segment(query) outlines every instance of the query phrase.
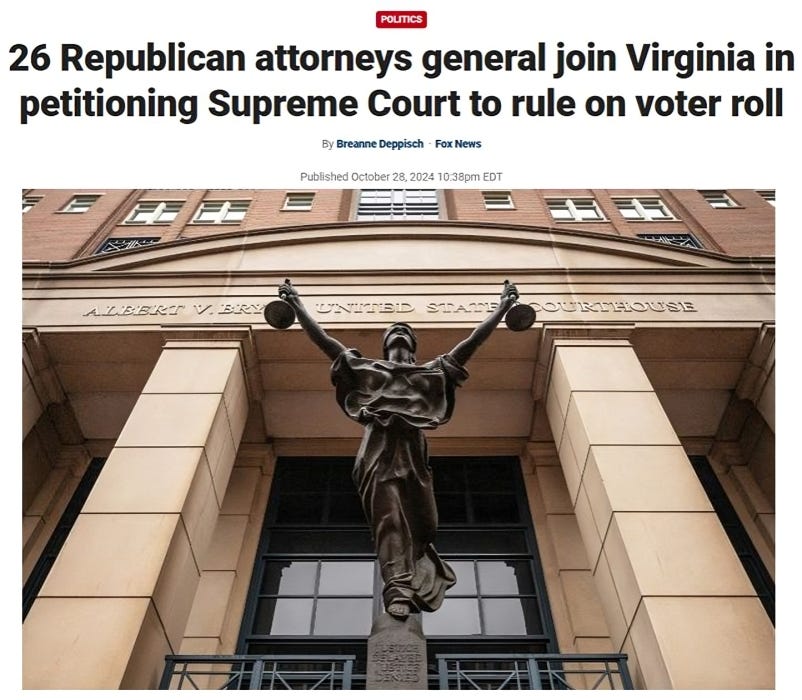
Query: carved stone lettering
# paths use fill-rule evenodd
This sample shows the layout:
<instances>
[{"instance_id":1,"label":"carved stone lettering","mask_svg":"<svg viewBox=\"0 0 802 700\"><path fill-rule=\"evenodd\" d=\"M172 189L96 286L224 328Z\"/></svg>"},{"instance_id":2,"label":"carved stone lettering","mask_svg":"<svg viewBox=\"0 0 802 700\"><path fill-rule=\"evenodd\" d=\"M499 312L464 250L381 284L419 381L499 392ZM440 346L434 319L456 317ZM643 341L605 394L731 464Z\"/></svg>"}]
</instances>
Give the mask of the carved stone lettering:
<instances>
[{"instance_id":1,"label":"carved stone lettering","mask_svg":"<svg viewBox=\"0 0 802 700\"><path fill-rule=\"evenodd\" d=\"M412 614L405 620L398 620L385 613L378 618L374 624L368 643L367 676L366 683L368 689L427 689L426 643L421 630L420 614Z\"/></svg>"},{"instance_id":2,"label":"carved stone lettering","mask_svg":"<svg viewBox=\"0 0 802 700\"><path fill-rule=\"evenodd\" d=\"M443 316L473 315L480 318L498 308L498 301L429 301L419 307L406 301L322 301L314 304L315 314L322 318L345 320L350 317L367 319L374 315L393 316L416 314ZM152 317L184 315L189 316L225 316L230 315L250 317L260 323L266 305L262 302L227 301L216 303L193 303L145 304L124 302L111 305L95 305L82 313L83 317ZM671 314L698 313L698 309L693 301L646 298L633 298L625 301L612 300L577 301L571 300L543 300L530 302L537 314L552 315L574 314L586 317L601 314L617 315L622 314Z\"/></svg>"}]
</instances>

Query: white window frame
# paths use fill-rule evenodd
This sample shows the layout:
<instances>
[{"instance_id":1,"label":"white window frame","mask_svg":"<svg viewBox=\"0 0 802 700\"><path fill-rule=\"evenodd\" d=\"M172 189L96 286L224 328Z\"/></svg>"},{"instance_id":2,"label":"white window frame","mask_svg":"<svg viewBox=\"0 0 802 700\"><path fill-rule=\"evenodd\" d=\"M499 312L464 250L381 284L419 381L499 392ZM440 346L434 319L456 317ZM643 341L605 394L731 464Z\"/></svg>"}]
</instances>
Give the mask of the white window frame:
<instances>
[{"instance_id":1,"label":"white window frame","mask_svg":"<svg viewBox=\"0 0 802 700\"><path fill-rule=\"evenodd\" d=\"M248 212L252 200L203 200L193 216L192 223L205 225L238 224L244 220ZM215 212L216 216L212 219L204 218L200 218L207 213ZM237 214L241 211L242 216L232 216L232 214Z\"/></svg>"},{"instance_id":2,"label":"white window frame","mask_svg":"<svg viewBox=\"0 0 802 700\"><path fill-rule=\"evenodd\" d=\"M776 206L775 202L776 198L776 190L757 190L757 192L766 202L772 206Z\"/></svg>"},{"instance_id":3,"label":"white window frame","mask_svg":"<svg viewBox=\"0 0 802 700\"><path fill-rule=\"evenodd\" d=\"M515 206L510 191L482 191L483 202L486 210L514 210Z\"/></svg>"},{"instance_id":4,"label":"white window frame","mask_svg":"<svg viewBox=\"0 0 802 700\"><path fill-rule=\"evenodd\" d=\"M282 211L311 211L316 193L314 192L298 192L288 192L285 197L284 203L282 207Z\"/></svg>"},{"instance_id":5,"label":"white window frame","mask_svg":"<svg viewBox=\"0 0 802 700\"><path fill-rule=\"evenodd\" d=\"M41 196L23 196L22 201L22 212L23 214L29 211L44 198Z\"/></svg>"},{"instance_id":6,"label":"white window frame","mask_svg":"<svg viewBox=\"0 0 802 700\"><path fill-rule=\"evenodd\" d=\"M100 197L100 194L78 194L73 196L61 210L59 213L82 214L88 211Z\"/></svg>"},{"instance_id":7,"label":"white window frame","mask_svg":"<svg viewBox=\"0 0 802 700\"><path fill-rule=\"evenodd\" d=\"M716 209L739 208L740 206L726 191L722 190L704 190L699 192L705 200L712 208Z\"/></svg>"},{"instance_id":8,"label":"white window frame","mask_svg":"<svg viewBox=\"0 0 802 700\"><path fill-rule=\"evenodd\" d=\"M659 197L614 197L613 201L618 209L620 214L626 219L636 221L640 220L645 221L677 221L676 217ZM636 213L634 216L629 216L623 211L622 207L629 209L634 209ZM659 208L666 216L655 216L650 212Z\"/></svg>"},{"instance_id":9,"label":"white window frame","mask_svg":"<svg viewBox=\"0 0 802 700\"><path fill-rule=\"evenodd\" d=\"M133 226L150 225L160 224L165 225L172 223L183 206L186 201L180 200L163 201L149 200L140 200L125 219L124 224ZM147 216L141 217L144 213Z\"/></svg>"},{"instance_id":10,"label":"white window frame","mask_svg":"<svg viewBox=\"0 0 802 700\"><path fill-rule=\"evenodd\" d=\"M364 189L359 191L355 216L356 220L367 221L437 220L441 218L441 204L438 189Z\"/></svg>"},{"instance_id":11,"label":"white window frame","mask_svg":"<svg viewBox=\"0 0 802 700\"><path fill-rule=\"evenodd\" d=\"M567 221L594 222L607 221L606 217L596 201L594 197L553 198L546 198L546 203L550 213L555 222ZM593 210L597 215L596 217L583 217L581 212ZM555 215L555 211L563 211L568 213L568 216L561 217Z\"/></svg>"}]
</instances>

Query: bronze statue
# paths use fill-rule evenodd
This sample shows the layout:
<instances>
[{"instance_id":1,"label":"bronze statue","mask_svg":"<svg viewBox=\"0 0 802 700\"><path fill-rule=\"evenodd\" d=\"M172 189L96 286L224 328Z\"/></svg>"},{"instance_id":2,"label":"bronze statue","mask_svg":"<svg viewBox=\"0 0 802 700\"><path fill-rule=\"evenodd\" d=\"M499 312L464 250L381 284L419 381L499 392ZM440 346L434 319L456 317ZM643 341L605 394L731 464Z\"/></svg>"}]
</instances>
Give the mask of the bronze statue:
<instances>
[{"instance_id":1,"label":"bronze statue","mask_svg":"<svg viewBox=\"0 0 802 700\"><path fill-rule=\"evenodd\" d=\"M417 338L412 328L404 323L393 323L383 335L383 360L368 359L328 335L308 313L288 279L279 289L279 295L294 311L300 324L315 344L332 360L331 377L336 389L336 400L347 416L364 426L364 435L355 462L353 478L372 531L384 585L383 597L385 608L390 615L402 619L419 610L433 611L439 608L447 588L457 582L454 572L439 556L432 543L436 534L437 516L426 442L423 431L436 428L450 420L454 406L454 391L469 375L463 367L518 299L517 287L505 281L500 304L472 333L449 352L421 365L416 364Z\"/></svg>"}]
</instances>

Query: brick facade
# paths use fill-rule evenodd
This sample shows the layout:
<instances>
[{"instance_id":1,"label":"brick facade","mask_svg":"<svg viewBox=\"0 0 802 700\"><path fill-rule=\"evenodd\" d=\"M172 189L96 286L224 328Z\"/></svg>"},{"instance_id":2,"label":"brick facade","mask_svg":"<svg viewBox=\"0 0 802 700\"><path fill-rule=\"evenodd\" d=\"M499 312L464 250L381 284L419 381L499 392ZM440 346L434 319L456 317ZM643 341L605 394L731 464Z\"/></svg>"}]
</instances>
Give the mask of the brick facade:
<instances>
[{"instance_id":1,"label":"brick facade","mask_svg":"<svg viewBox=\"0 0 802 700\"><path fill-rule=\"evenodd\" d=\"M28 260L67 260L93 255L108 238L157 238L162 242L253 230L351 221L359 190L297 188L290 190L59 190L37 189L27 190L22 194L37 201L23 216L23 259ZM512 209L486 209L482 190L444 190L440 217L446 220L546 227L563 230L633 238L641 234L692 234L705 249L736 257L774 256L774 207L756 190L728 190L727 194L738 205L731 208L713 208L697 190L620 189L612 190L589 189L507 190L513 202ZM675 218L651 221L626 219L619 211L613 199L623 197L659 198ZM249 201L248 209L242 221L209 224L193 222L201 202ZM601 214L599 221L556 220L549 211L548 199L594 199ZM132 224L126 222L137 203L142 202L181 202L181 208L170 223ZM287 192L315 193L310 211L284 210ZM99 195L97 201L84 213L69 213L62 210L74 197L83 194Z\"/></svg>"}]
</instances>

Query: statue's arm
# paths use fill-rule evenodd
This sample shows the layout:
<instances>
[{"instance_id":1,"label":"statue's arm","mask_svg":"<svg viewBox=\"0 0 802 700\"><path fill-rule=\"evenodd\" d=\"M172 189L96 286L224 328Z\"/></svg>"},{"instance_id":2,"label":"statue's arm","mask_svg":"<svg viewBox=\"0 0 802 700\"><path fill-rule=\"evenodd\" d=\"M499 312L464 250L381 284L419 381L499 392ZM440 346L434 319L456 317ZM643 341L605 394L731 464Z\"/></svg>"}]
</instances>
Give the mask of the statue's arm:
<instances>
[{"instance_id":1,"label":"statue's arm","mask_svg":"<svg viewBox=\"0 0 802 700\"><path fill-rule=\"evenodd\" d=\"M332 360L336 359L346 348L342 343L328 335L311 316L303 304L297 291L287 280L285 283L279 286L278 293L295 311L299 323L313 342Z\"/></svg>"},{"instance_id":2,"label":"statue's arm","mask_svg":"<svg viewBox=\"0 0 802 700\"><path fill-rule=\"evenodd\" d=\"M469 360L478 348L490 335L519 296L515 285L505 281L500 303L496 309L481 323L474 330L469 337L462 341L449 353L454 360L463 365Z\"/></svg>"}]
</instances>

